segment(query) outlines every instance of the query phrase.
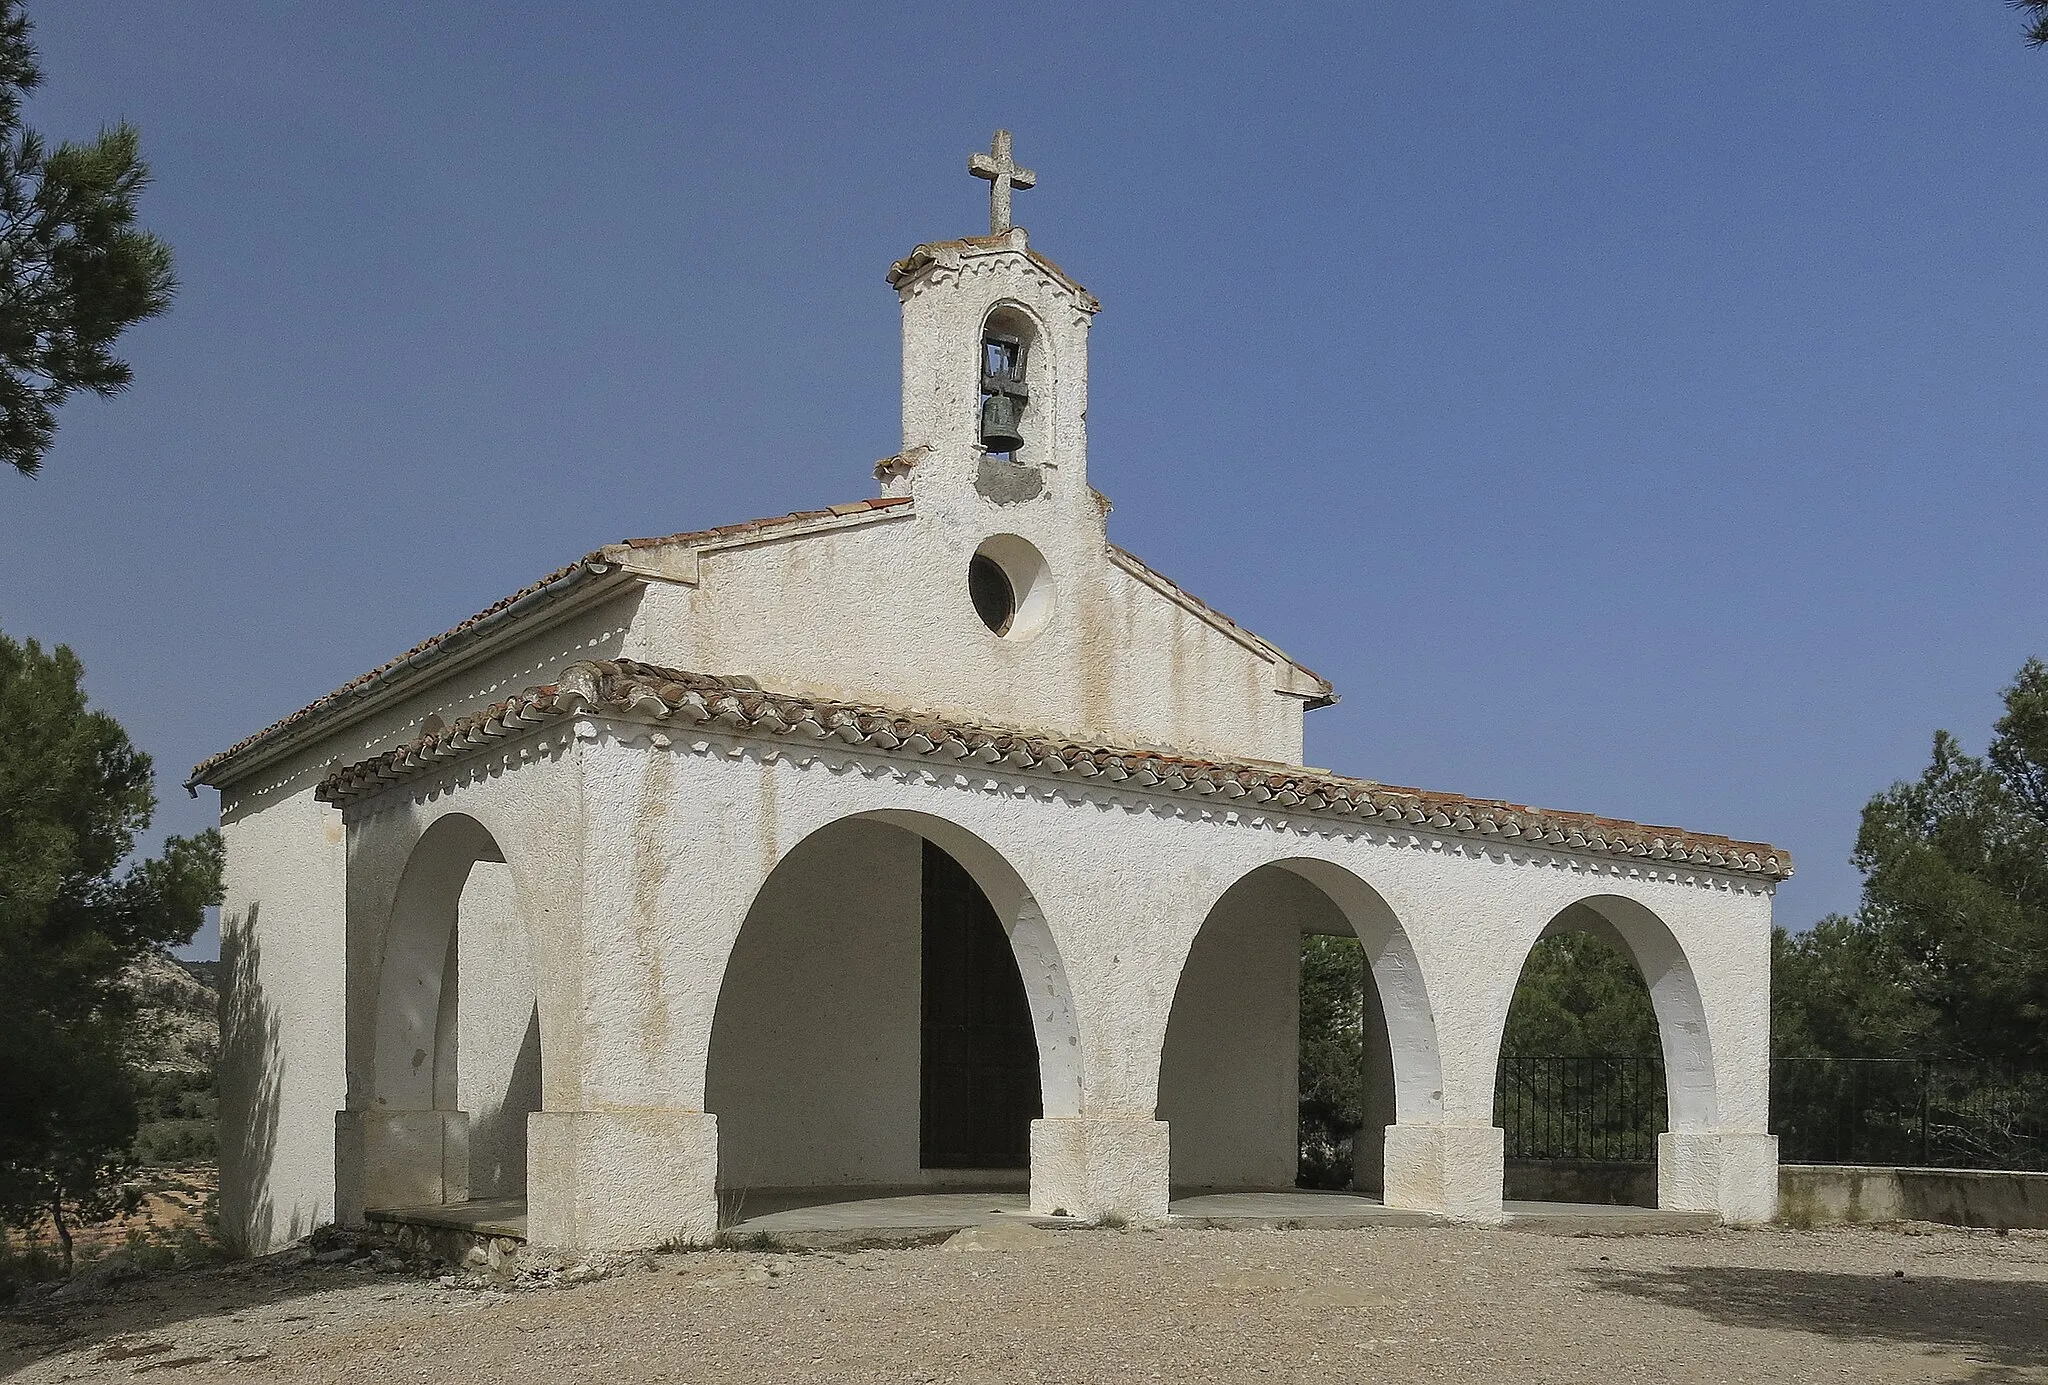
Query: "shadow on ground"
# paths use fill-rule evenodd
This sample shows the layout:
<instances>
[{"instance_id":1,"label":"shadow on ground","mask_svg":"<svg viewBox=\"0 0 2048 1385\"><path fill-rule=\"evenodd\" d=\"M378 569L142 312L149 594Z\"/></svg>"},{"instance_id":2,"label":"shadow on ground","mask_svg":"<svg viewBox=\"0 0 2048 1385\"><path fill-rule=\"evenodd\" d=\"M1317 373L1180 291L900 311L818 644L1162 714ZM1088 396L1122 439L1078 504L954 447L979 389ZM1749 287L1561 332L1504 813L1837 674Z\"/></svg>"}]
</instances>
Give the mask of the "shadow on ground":
<instances>
[{"instance_id":1,"label":"shadow on ground","mask_svg":"<svg viewBox=\"0 0 2048 1385\"><path fill-rule=\"evenodd\" d=\"M1729 1326L1797 1330L1844 1340L1907 1345L1964 1352L1981 1366L1972 1378L1981 1381L2016 1380L2016 1369L2048 1366L2048 1285L1919 1275L1903 1277L1766 1268L1702 1267L1655 1270L1601 1269L1583 1271L1599 1290L1691 1310Z\"/></svg>"},{"instance_id":2,"label":"shadow on ground","mask_svg":"<svg viewBox=\"0 0 2048 1385\"><path fill-rule=\"evenodd\" d=\"M102 1361L150 1356L138 1369L151 1370L214 1359L210 1356L157 1360L156 1355L173 1350L181 1326L203 1319L230 1319L249 1328L245 1334L216 1322L210 1334L268 1339L280 1324L312 1320L334 1311L334 1303L306 1303L301 1313L293 1301L351 1289L422 1281L450 1269L424 1252L402 1248L371 1234L324 1227L302 1248L256 1259L143 1271L117 1256L92 1266L58 1292L35 1295L0 1312L0 1379L6 1379L34 1362L62 1352L95 1352Z\"/></svg>"}]
</instances>

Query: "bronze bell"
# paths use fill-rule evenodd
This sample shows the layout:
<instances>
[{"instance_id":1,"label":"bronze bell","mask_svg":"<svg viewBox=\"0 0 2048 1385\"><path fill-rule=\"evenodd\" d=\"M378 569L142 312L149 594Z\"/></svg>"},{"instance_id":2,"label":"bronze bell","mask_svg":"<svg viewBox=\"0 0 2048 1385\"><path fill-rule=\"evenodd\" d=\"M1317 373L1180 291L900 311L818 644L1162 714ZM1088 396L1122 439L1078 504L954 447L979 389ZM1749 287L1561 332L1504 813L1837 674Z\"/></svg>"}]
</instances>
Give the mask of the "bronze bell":
<instances>
[{"instance_id":1,"label":"bronze bell","mask_svg":"<svg viewBox=\"0 0 2048 1385\"><path fill-rule=\"evenodd\" d=\"M1009 453L1020 449L1024 442L1019 430L1022 402L1006 393L991 393L983 400L981 420L981 444L990 453Z\"/></svg>"}]
</instances>

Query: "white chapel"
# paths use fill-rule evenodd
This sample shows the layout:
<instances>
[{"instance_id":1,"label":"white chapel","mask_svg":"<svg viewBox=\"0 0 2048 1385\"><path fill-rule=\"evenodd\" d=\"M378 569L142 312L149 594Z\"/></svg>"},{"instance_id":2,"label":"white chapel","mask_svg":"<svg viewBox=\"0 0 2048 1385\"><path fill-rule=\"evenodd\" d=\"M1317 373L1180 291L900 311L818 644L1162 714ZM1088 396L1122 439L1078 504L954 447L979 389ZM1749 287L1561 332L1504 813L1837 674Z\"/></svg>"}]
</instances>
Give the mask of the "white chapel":
<instances>
[{"instance_id":1,"label":"white chapel","mask_svg":"<svg viewBox=\"0 0 2048 1385\"><path fill-rule=\"evenodd\" d=\"M382 1210L499 1204L537 1245L604 1251L710 1239L750 1199L1013 1186L1036 1217L1157 1222L1191 1191L1292 1188L1296 1174L1299 957L1304 933L1356 934L1371 966L1357 1185L1387 1205L1485 1224L1503 1219L1503 1136L1493 1119L1498 1046L1523 959L1546 931L1591 930L1626 949L1649 985L1662 1036L1669 1119L1656 1151L1659 1204L1744 1223L1776 1210L1776 1142L1767 1131L1770 908L1790 857L1759 843L1383 784L1303 767L1303 717L1337 701L1330 683L1106 538L1107 502L1087 476L1088 338L1098 301L1011 223L1010 193L1033 183L1003 132L970 169L991 184L991 234L918 246L888 270L902 313L902 450L873 467L878 494L792 515L604 546L200 764L190 782L218 789L228 857L224 936L223 1216L233 1236L257 1252Z\"/></svg>"}]
</instances>

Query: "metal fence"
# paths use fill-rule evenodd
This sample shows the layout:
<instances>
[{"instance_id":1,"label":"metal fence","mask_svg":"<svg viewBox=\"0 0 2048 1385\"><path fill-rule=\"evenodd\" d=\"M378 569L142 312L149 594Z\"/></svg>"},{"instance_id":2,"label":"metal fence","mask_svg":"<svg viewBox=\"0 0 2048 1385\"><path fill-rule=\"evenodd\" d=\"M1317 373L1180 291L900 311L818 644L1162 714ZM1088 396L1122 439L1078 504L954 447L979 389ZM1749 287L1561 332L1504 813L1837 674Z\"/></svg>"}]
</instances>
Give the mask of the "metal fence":
<instances>
[{"instance_id":1,"label":"metal fence","mask_svg":"<svg viewBox=\"0 0 2048 1385\"><path fill-rule=\"evenodd\" d=\"M1772 1069L1771 1128L1779 1137L1781 1162L2048 1170L2048 1073L2015 1073L1930 1059L1775 1059ZM1630 1162L1655 1160L1657 1136L1668 1124L1662 1062L1656 1058L1584 1056L1506 1056L1500 1062L1495 1092L1495 1123L1503 1129L1507 1158Z\"/></svg>"},{"instance_id":2,"label":"metal fence","mask_svg":"<svg viewBox=\"0 0 2048 1385\"><path fill-rule=\"evenodd\" d=\"M1995 1069L1923 1059L1812 1058L1773 1061L1772 1126L1779 1138L1781 1162L2048 1170L2048 1074L2002 1072Z\"/></svg>"},{"instance_id":3,"label":"metal fence","mask_svg":"<svg viewBox=\"0 0 2048 1385\"><path fill-rule=\"evenodd\" d=\"M1574 1159L1620 1162L1655 1160L1657 1135L1665 1128L1666 1099L1662 1063L1656 1058L1584 1056L1503 1056L1495 1089L1495 1123L1505 1131L1505 1156L1522 1159Z\"/></svg>"}]
</instances>

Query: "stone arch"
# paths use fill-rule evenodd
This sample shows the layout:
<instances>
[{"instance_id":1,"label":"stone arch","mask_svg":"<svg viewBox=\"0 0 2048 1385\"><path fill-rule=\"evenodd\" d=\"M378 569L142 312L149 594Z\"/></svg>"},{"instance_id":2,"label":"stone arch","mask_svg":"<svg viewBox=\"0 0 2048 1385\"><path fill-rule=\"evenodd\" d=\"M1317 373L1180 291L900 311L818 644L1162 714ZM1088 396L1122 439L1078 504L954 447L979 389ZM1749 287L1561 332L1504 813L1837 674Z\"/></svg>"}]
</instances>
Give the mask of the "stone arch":
<instances>
[{"instance_id":1,"label":"stone arch","mask_svg":"<svg viewBox=\"0 0 2048 1385\"><path fill-rule=\"evenodd\" d=\"M983 373L987 365L987 344L994 336L1019 341L1024 354L1022 369L1029 402L1024 405L1024 448L1017 453L1018 460L1028 462L1045 460L1053 437L1056 365L1051 336L1041 315L1034 308L1013 297L1006 296L993 301L982 314L976 336L977 372L976 401L983 399Z\"/></svg>"},{"instance_id":2,"label":"stone arch","mask_svg":"<svg viewBox=\"0 0 2048 1385\"><path fill-rule=\"evenodd\" d=\"M1003 922L1030 1004L1039 1055L1044 1113L1048 1118L1080 1115L1082 1077L1081 1036L1066 964L1041 907L1019 872L995 847L973 832L943 818L911 810L883 809L864 815L874 820L892 823L942 847L973 876Z\"/></svg>"},{"instance_id":3,"label":"stone arch","mask_svg":"<svg viewBox=\"0 0 2048 1385\"><path fill-rule=\"evenodd\" d=\"M1625 1173L1630 1160L1648 1158L1648 1143L1640 1154L1629 1153L1648 1132L1629 1113L1651 1114L1656 1107L1638 1107L1644 1096L1641 1073L1600 1064L1533 1064L1522 1097L1535 1103L1537 1147L1508 1152L1535 1163L1509 1165L1504 1178L1504 1196L1550 1200L1668 1205L1669 1190L1661 1171L1670 1137L1714 1131L1719 1123L1715 1056L1695 968L1678 936L1659 914L1641 901L1618 894L1596 894L1575 899L1553 913L1529 945L1563 934L1587 934L1612 946L1630 961L1647 989L1657 1026L1664 1094L1664 1135L1656 1141L1657 1176L1653 1198L1651 1185ZM1504 1053L1507 1016L1531 954L1525 952L1499 1020L1495 1053ZM1497 1100L1501 1089L1503 1065L1497 1061L1494 1079Z\"/></svg>"},{"instance_id":4,"label":"stone arch","mask_svg":"<svg viewBox=\"0 0 2048 1385\"><path fill-rule=\"evenodd\" d=\"M1587 932L1617 946L1631 959L1647 986L1657 1021L1666 1082L1668 1128L1674 1132L1708 1130L1719 1125L1714 1056L1703 1002L1694 967L1677 935L1658 914L1638 900L1612 894L1586 896L1561 909L1547 922L1538 939L1565 932Z\"/></svg>"},{"instance_id":5,"label":"stone arch","mask_svg":"<svg viewBox=\"0 0 2048 1385\"><path fill-rule=\"evenodd\" d=\"M542 1105L543 1052L541 984L517 877L490 828L466 813L448 813L430 824L409 850L380 933L367 1099L363 1104L375 1127L364 1153L368 1207L410 1206L525 1194L527 1116Z\"/></svg>"},{"instance_id":6,"label":"stone arch","mask_svg":"<svg viewBox=\"0 0 2048 1385\"><path fill-rule=\"evenodd\" d=\"M1182 961L1160 1055L1158 1116L1174 1128L1175 1182L1184 1186L1293 1186L1298 1134L1295 1100L1298 1057L1298 939L1303 932L1349 932L1359 938L1371 976L1364 1027L1366 1115L1358 1144L1357 1186L1380 1192L1380 1148L1389 1124L1422 1125L1442 1120L1444 1082L1434 1013L1414 946L1393 909L1379 892L1345 867L1311 856L1265 862L1233 879L1212 899ZM1213 1180L1185 1175L1211 1169L1210 1161L1189 1157L1188 1141L1221 1124L1218 1113L1190 1110L1186 1094L1201 1085L1198 1030L1204 1008L1214 1017L1226 1009L1200 993L1206 984L1213 990L1227 964L1221 952L1233 933L1266 953L1263 979L1254 980L1254 970L1236 970L1225 982L1235 989L1261 985L1266 1014L1253 1014L1253 1005L1229 1006L1228 1025L1242 1031L1232 1060L1242 1063L1263 1041L1267 1089L1260 1097L1266 1129L1252 1134L1261 1144L1257 1156L1235 1170L1216 1163L1212 1172L1250 1175ZM1212 1045L1229 1045L1234 1037L1219 1030L1208 1037ZM1260 910L1285 915L1279 927L1257 916ZM1240 1071L1237 1084L1249 1090L1250 1073ZM1205 970L1220 973L1205 984Z\"/></svg>"},{"instance_id":7,"label":"stone arch","mask_svg":"<svg viewBox=\"0 0 2048 1385\"><path fill-rule=\"evenodd\" d=\"M704 1109L718 1117L719 1180L730 1216L753 1188L925 1185L946 1181L919 1162L921 901L924 843L935 844L972 877L1002 925L1029 1006L1040 1102L1045 1115L1076 1115L1080 1107L1082 1046L1064 960L1034 894L1004 855L980 835L942 818L911 810L877 809L841 815L811 827L779 853L729 946L712 1013L704 1079Z\"/></svg>"}]
</instances>

